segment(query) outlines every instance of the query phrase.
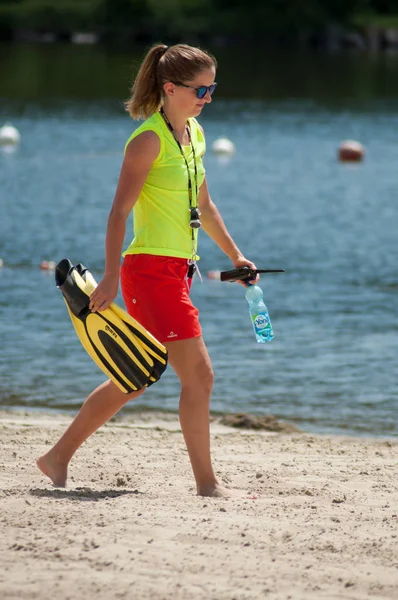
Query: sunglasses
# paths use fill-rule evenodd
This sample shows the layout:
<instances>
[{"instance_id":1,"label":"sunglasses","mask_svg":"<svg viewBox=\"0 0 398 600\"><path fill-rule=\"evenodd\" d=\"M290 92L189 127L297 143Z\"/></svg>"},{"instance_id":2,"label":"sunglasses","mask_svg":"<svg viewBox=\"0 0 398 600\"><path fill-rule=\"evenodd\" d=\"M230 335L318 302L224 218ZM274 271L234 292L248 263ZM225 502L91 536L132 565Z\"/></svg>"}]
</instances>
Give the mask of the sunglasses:
<instances>
[{"instance_id":1,"label":"sunglasses","mask_svg":"<svg viewBox=\"0 0 398 600\"><path fill-rule=\"evenodd\" d=\"M197 99L202 99L207 95L205 94L209 93L211 97L212 95L215 90L217 86L217 83L213 83L212 85L208 86L204 86L198 87L190 86L180 82L171 82L175 85L180 86L191 89L196 91Z\"/></svg>"}]
</instances>

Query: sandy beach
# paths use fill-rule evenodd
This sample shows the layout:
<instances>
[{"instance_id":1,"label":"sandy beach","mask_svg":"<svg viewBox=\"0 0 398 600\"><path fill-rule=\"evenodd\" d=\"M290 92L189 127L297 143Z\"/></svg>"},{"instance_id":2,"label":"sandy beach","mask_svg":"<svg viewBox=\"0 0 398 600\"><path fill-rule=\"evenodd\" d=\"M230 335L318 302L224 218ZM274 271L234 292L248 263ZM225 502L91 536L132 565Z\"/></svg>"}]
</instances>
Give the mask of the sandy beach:
<instances>
[{"instance_id":1,"label":"sandy beach","mask_svg":"<svg viewBox=\"0 0 398 600\"><path fill-rule=\"evenodd\" d=\"M115 418L87 441L72 460L67 489L55 489L35 467L35 458L52 445L71 420L71 415L18 411L0 411L1 474L0 599L78 600L82 599L215 600L273 599L278 600L355 600L398 599L398 440L375 439L238 429L221 424L217 418L212 423L212 452L218 476L232 489L240 491L241 497L225 500L197 497L177 415L142 413Z\"/></svg>"}]
</instances>

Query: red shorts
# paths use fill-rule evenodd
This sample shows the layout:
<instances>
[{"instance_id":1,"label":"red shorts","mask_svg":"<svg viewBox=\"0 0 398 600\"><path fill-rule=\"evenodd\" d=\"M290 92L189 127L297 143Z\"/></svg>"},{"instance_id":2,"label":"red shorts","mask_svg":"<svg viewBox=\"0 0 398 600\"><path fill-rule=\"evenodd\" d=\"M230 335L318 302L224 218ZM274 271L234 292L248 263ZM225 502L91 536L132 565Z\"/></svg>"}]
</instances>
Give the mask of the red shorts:
<instances>
[{"instance_id":1,"label":"red shorts","mask_svg":"<svg viewBox=\"0 0 398 600\"><path fill-rule=\"evenodd\" d=\"M121 270L121 288L127 312L162 343L198 337L202 335L198 317L199 313L198 309L194 307L189 296L192 279L187 277L188 261L180 258L143 254L125 255Z\"/></svg>"}]
</instances>

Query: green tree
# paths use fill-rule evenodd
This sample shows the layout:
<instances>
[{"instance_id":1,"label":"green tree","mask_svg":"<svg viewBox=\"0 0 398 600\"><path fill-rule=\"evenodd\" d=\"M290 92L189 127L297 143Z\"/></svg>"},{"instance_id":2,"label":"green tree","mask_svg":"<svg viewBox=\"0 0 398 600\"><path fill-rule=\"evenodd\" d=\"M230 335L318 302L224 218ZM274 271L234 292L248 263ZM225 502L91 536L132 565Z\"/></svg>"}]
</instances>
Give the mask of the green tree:
<instances>
[{"instance_id":1,"label":"green tree","mask_svg":"<svg viewBox=\"0 0 398 600\"><path fill-rule=\"evenodd\" d=\"M3 30L22 28L59 32L70 32L79 29L96 31L106 38L119 39L130 41L140 38L148 40L165 39L182 39L206 36L226 35L235 38L258 39L286 36L294 37L304 31L320 32L330 23L344 24L353 22L356 15L387 15L398 13L398 0L250 0L164 0L6 0L0 6L0 18Z\"/></svg>"}]
</instances>

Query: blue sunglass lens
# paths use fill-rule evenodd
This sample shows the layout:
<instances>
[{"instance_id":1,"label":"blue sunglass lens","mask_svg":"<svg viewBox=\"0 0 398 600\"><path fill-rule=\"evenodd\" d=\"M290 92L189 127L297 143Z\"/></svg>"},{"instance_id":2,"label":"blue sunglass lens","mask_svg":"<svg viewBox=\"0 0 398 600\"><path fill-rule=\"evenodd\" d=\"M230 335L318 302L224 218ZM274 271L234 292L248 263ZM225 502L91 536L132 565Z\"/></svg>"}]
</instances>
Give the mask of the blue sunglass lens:
<instances>
[{"instance_id":1,"label":"blue sunglass lens","mask_svg":"<svg viewBox=\"0 0 398 600\"><path fill-rule=\"evenodd\" d=\"M201 86L197 91L197 95L198 99L203 99L207 92L208 88L205 86Z\"/></svg>"},{"instance_id":2,"label":"blue sunglass lens","mask_svg":"<svg viewBox=\"0 0 398 600\"><path fill-rule=\"evenodd\" d=\"M216 87L216 84L212 84L211 86L203 86L199 88L198 87L197 94L198 99L203 99L207 93L208 92L210 93L210 97L212 95Z\"/></svg>"}]
</instances>

